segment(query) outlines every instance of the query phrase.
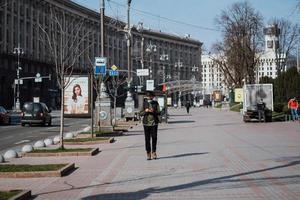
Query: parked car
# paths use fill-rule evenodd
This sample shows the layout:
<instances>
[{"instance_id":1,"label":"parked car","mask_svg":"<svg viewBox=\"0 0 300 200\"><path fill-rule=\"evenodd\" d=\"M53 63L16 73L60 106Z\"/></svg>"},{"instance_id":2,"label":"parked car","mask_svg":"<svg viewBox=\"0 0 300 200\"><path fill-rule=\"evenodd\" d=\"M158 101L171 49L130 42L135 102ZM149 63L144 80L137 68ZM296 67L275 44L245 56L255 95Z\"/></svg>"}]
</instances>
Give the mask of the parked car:
<instances>
[{"instance_id":1,"label":"parked car","mask_svg":"<svg viewBox=\"0 0 300 200\"><path fill-rule=\"evenodd\" d=\"M9 124L11 123L11 119L8 111L2 106L0 106L0 124Z\"/></svg>"},{"instance_id":2,"label":"parked car","mask_svg":"<svg viewBox=\"0 0 300 200\"><path fill-rule=\"evenodd\" d=\"M45 103L39 102L26 102L23 106L22 110L21 121L21 125L24 126L27 124L31 125L34 124L46 125L51 126L52 121L52 117L50 113L52 109L48 109L48 108Z\"/></svg>"}]
</instances>

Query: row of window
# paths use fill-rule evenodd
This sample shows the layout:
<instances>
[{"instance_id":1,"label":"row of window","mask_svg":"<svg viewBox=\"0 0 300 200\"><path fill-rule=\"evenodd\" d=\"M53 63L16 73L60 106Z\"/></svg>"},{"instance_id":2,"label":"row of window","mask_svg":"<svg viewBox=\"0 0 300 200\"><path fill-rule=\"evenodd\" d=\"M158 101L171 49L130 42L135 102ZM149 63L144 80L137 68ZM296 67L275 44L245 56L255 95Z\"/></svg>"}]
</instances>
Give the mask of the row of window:
<instances>
[{"instance_id":1,"label":"row of window","mask_svg":"<svg viewBox=\"0 0 300 200\"><path fill-rule=\"evenodd\" d=\"M11 53L16 46L20 43L20 47L24 49L25 57L30 57L37 60L44 61L50 61L49 51L44 41L39 37L46 38L42 31L38 26L37 23L41 23L42 26L49 30L50 20L45 14L46 6L38 6L32 7L37 2L33 1L19 1L21 8L27 7L25 15L23 12L18 17L18 7L16 4L12 5L8 5L6 16L4 16L3 8L0 16L1 22L5 19L6 23L0 23L0 38L3 38L5 30L6 42L1 47L2 51L9 53ZM174 42L168 42L163 40L146 38L145 42L150 42L153 44L158 45L158 52L153 55L152 59L159 62L159 53L163 52L164 49L160 47L169 46L170 50L169 61L164 61L167 63L173 64L177 61L178 57L182 58L179 62L183 62L185 66L189 66L198 65L197 59L200 54L200 45L197 49L194 44L189 44L185 45ZM113 34L108 36L105 45L105 54L109 57L108 61L109 65L116 64L126 67L127 55L126 41L123 32L122 34L116 33L115 29L109 27L107 32ZM98 24L92 20L90 21L86 20L80 30L78 35L83 35L89 31L93 32L78 48L83 49L89 46L91 47L88 52L91 58L99 54L99 44L99 33ZM71 14L65 13L64 16L67 22L69 22L78 19L78 16ZM85 55L78 58L77 65L82 66L86 63L89 63ZM68 35L66 39L71 39L74 35L72 31L68 31ZM66 11L62 10L58 12L61 14ZM53 34L60 35L59 31ZM132 38L137 39L137 36ZM95 45L92 44L94 41ZM73 25L70 26L74 28Z\"/></svg>"},{"instance_id":2,"label":"row of window","mask_svg":"<svg viewBox=\"0 0 300 200\"><path fill-rule=\"evenodd\" d=\"M276 69L275 65L274 67L266 67L268 68L261 67L257 68L260 70L258 71L264 71L265 69L268 70L274 71Z\"/></svg>"},{"instance_id":3,"label":"row of window","mask_svg":"<svg viewBox=\"0 0 300 200\"><path fill-rule=\"evenodd\" d=\"M269 76L271 76L275 74L277 74L277 72L273 74L273 72L269 72L263 73L265 72L259 72L259 76L266 76L264 75Z\"/></svg>"},{"instance_id":4,"label":"row of window","mask_svg":"<svg viewBox=\"0 0 300 200\"><path fill-rule=\"evenodd\" d=\"M219 80L221 83L222 79L223 78L219 78L211 79L210 78L208 79L204 78L204 80L203 78L204 82L208 81L209 82L214 81L218 82Z\"/></svg>"}]
</instances>

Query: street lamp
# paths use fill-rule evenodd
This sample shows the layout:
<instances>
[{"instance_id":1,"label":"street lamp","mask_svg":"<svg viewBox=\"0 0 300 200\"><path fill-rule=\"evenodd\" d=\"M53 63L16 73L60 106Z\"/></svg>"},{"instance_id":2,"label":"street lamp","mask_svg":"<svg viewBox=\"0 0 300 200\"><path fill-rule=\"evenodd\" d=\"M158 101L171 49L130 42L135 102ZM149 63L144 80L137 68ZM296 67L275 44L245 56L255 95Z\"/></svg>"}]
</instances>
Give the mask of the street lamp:
<instances>
[{"instance_id":1,"label":"street lamp","mask_svg":"<svg viewBox=\"0 0 300 200\"><path fill-rule=\"evenodd\" d=\"M149 67L150 75L150 79L151 79L153 78L152 73L152 65L151 67L152 61L152 53L157 51L157 46L151 43L151 40L149 45L147 45L146 52L150 54L150 63Z\"/></svg>"},{"instance_id":2,"label":"street lamp","mask_svg":"<svg viewBox=\"0 0 300 200\"><path fill-rule=\"evenodd\" d=\"M163 61L168 61L169 59L169 55L164 53L165 54L160 55L160 60ZM164 63L163 62L163 82L165 82L166 78L166 74L165 76L166 72Z\"/></svg>"},{"instance_id":3,"label":"street lamp","mask_svg":"<svg viewBox=\"0 0 300 200\"><path fill-rule=\"evenodd\" d=\"M20 70L22 70L22 68L20 66L20 55L23 55L24 53L23 49L19 47L21 46L19 44L18 47L14 48L13 53L15 55L17 55L17 67L16 71L17 75L17 96L16 101L14 100L14 110L19 111L20 111ZM14 99L15 97L16 96L14 93Z\"/></svg>"},{"instance_id":4,"label":"street lamp","mask_svg":"<svg viewBox=\"0 0 300 200\"><path fill-rule=\"evenodd\" d=\"M141 61L140 59L141 64L141 68L144 69L144 43L143 28L143 22L139 22L137 27L137 31L141 33ZM142 78L142 86L143 84L143 76Z\"/></svg>"},{"instance_id":5,"label":"street lamp","mask_svg":"<svg viewBox=\"0 0 300 200\"><path fill-rule=\"evenodd\" d=\"M199 68L194 65L192 68L193 75L192 80L194 85L193 88L193 93L194 97L193 102L194 106L196 106L196 95L195 88L196 74L198 72Z\"/></svg>"},{"instance_id":6,"label":"street lamp","mask_svg":"<svg viewBox=\"0 0 300 200\"><path fill-rule=\"evenodd\" d=\"M127 96L125 102L125 109L126 111L125 116L128 120L128 118L132 118L133 120L134 111L133 113L134 107L134 103L130 89L131 88L132 80L132 68L131 63L132 65L131 58L131 41L132 37L131 33L130 16L130 12L131 0L128 0L127 3L127 24L124 31L126 32L127 46L127 63L128 73L127 88L128 86Z\"/></svg>"},{"instance_id":7,"label":"street lamp","mask_svg":"<svg viewBox=\"0 0 300 200\"><path fill-rule=\"evenodd\" d=\"M183 62L179 61L181 60L179 58L177 62L176 61L174 65L176 69L175 71L177 71L177 75L176 75L179 82L181 79L181 75L180 71L183 66ZM178 107L181 108L181 91L179 91L178 102ZM174 78L176 81L175 77Z\"/></svg>"}]
</instances>

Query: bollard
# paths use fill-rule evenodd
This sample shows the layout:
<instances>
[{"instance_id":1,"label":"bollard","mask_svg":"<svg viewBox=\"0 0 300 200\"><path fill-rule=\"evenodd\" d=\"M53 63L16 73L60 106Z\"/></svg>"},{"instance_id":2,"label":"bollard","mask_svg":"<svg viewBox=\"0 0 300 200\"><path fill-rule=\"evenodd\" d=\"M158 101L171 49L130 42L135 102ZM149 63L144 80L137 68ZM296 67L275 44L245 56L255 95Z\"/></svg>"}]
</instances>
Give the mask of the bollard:
<instances>
[{"instance_id":1,"label":"bollard","mask_svg":"<svg viewBox=\"0 0 300 200\"><path fill-rule=\"evenodd\" d=\"M29 145L24 145L21 151L24 152L24 153L33 151L33 146L28 144Z\"/></svg>"}]
</instances>

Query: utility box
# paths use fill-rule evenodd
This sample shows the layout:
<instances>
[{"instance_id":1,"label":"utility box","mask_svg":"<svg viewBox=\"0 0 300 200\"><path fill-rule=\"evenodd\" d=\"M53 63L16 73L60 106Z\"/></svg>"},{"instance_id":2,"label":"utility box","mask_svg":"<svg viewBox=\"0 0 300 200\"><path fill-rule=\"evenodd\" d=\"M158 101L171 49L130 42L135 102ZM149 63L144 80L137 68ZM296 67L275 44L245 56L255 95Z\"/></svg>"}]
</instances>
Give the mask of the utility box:
<instances>
[{"instance_id":1,"label":"utility box","mask_svg":"<svg viewBox=\"0 0 300 200\"><path fill-rule=\"evenodd\" d=\"M272 121L273 101L273 85L271 84L245 84L243 88L243 119L245 122L250 121L252 121L252 119L258 119L258 111L257 106L258 102L262 99L266 106L265 114L266 116L266 121Z\"/></svg>"}]
</instances>

